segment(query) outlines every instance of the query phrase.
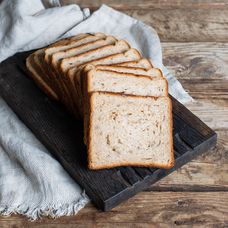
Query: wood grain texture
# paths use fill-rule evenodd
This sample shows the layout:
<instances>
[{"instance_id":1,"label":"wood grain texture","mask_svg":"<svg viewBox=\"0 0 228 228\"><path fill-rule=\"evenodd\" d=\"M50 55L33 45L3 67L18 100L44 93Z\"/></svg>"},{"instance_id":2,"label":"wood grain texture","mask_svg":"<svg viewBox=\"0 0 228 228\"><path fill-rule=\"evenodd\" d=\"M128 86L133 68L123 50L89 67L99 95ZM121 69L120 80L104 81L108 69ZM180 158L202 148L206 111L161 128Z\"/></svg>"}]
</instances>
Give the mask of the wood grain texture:
<instances>
[{"instance_id":1,"label":"wood grain texture","mask_svg":"<svg viewBox=\"0 0 228 228\"><path fill-rule=\"evenodd\" d=\"M43 227L67 227L94 227L98 228L103 227L226 227L228 224L228 192L171 192L143 192L130 199L125 203L106 213L98 211L91 204L79 212L78 215L69 217L63 217L56 220L46 218L40 221L34 222L30 222L18 216L14 216L6 218L1 218L1 228L9 228L16 224L16 227Z\"/></svg>"},{"instance_id":2,"label":"wood grain texture","mask_svg":"<svg viewBox=\"0 0 228 228\"><path fill-rule=\"evenodd\" d=\"M227 1L215 0L214 1L210 0L174 0L170 1L164 0L140 0L142 1L134 0L129 1L123 0L97 0L93 1L89 0L60 0L60 2L64 5L73 4L77 4L84 8L85 7L89 7L95 9L101 6L102 4L106 4L119 10L124 9L174 9L172 8L179 9L200 9L198 8L207 9L220 9L224 8L228 6L228 2Z\"/></svg>"},{"instance_id":3,"label":"wood grain texture","mask_svg":"<svg viewBox=\"0 0 228 228\"><path fill-rule=\"evenodd\" d=\"M164 65L168 68L171 73L177 77L185 88L195 100L195 102L186 105L190 110L198 116L206 123L215 130L224 129L228 129L228 52L228 43L174 43L162 43Z\"/></svg>"},{"instance_id":4,"label":"wood grain texture","mask_svg":"<svg viewBox=\"0 0 228 228\"><path fill-rule=\"evenodd\" d=\"M217 2L201 1L176 1L169 3L173 1L160 1L147 1L143 1L138 4L138 1L130 1L126 3L125 1L97 1L93 2L88 0L86 1L65 1L65 4L76 2L82 7L89 7L93 10L98 8L103 2L118 10L146 23L146 24L151 26L156 30L160 37L161 41L172 41L183 42L202 41L206 42L210 41L221 42L227 42L228 38L227 28L228 30L228 3L224 1Z\"/></svg>"}]
</instances>

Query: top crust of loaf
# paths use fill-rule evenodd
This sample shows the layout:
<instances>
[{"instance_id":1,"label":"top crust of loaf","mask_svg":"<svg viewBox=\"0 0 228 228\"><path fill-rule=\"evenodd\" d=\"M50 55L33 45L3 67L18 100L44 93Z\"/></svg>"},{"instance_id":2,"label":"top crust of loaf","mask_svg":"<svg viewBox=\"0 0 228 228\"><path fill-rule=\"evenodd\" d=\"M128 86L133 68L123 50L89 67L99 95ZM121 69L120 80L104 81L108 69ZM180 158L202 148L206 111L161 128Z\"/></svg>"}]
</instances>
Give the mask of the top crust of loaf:
<instances>
[{"instance_id":1,"label":"top crust of loaf","mask_svg":"<svg viewBox=\"0 0 228 228\"><path fill-rule=\"evenodd\" d=\"M62 42L60 41L48 48L46 48L45 52L45 56L44 58L47 63L49 63L51 62L51 58L52 54L62 50L72 48L76 45L77 46L83 43L87 43L91 41L100 40L98 39L103 39L107 36L106 35L101 33L102 34L89 35L91 34L80 34L75 36L70 39L63 40Z\"/></svg>"},{"instance_id":2,"label":"top crust of loaf","mask_svg":"<svg viewBox=\"0 0 228 228\"><path fill-rule=\"evenodd\" d=\"M34 56L36 52L27 57L26 62L26 66L30 74L33 79L44 92L50 97L55 100L58 100L58 96L57 95L41 77L37 71L34 67Z\"/></svg>"},{"instance_id":3,"label":"top crust of loaf","mask_svg":"<svg viewBox=\"0 0 228 228\"><path fill-rule=\"evenodd\" d=\"M119 72L136 74L149 76L152 77L159 77L163 78L163 75L160 69L154 68L148 69L133 67L120 66L116 65L117 66L107 65L103 65L105 66L100 65L96 65L95 68L99 70L99 69L101 70L114 71Z\"/></svg>"},{"instance_id":4,"label":"top crust of loaf","mask_svg":"<svg viewBox=\"0 0 228 228\"><path fill-rule=\"evenodd\" d=\"M114 45L106 45L102 47L92 50L88 52L77 55L76 56L67 58L62 60L60 66L62 72L63 72L67 71L64 69L69 65L70 65L79 58L81 57L85 58L86 56L90 56L95 55L102 50L107 50L107 53L110 49L111 48L116 48L120 47L120 48L124 47L127 51L130 47L129 45L126 41L120 40L121 41L117 41ZM111 53L110 54L111 56Z\"/></svg>"},{"instance_id":5,"label":"top crust of loaf","mask_svg":"<svg viewBox=\"0 0 228 228\"><path fill-rule=\"evenodd\" d=\"M78 46L60 51L55 53L51 56L51 62L54 67L57 67L58 64L61 59L69 58L69 56L82 55L80 54L86 53L89 51L108 45L114 44L117 40L113 37L112 36L108 36L104 38L103 38L88 42L89 43L84 43ZM75 52L76 52L83 49L83 48L87 48L89 47L91 48L87 51L83 51L78 54L75 54ZM97 45L98 45L98 47L94 46ZM68 55L68 56L65 55L69 54Z\"/></svg>"},{"instance_id":6,"label":"top crust of loaf","mask_svg":"<svg viewBox=\"0 0 228 228\"><path fill-rule=\"evenodd\" d=\"M71 77L77 73L75 72L77 72L83 69L86 65L90 64L93 65L98 65L96 64L103 65L107 65L107 62L110 61L110 62L118 59L119 58L123 58L126 63L132 59L140 59L141 57L140 53L135 49L129 49L128 51L121 53L115 54L105 57L94 60L87 62L86 62L81 65L80 65L77 67L70 68L67 72L68 78Z\"/></svg>"},{"instance_id":7,"label":"top crust of loaf","mask_svg":"<svg viewBox=\"0 0 228 228\"><path fill-rule=\"evenodd\" d=\"M80 40L84 39L88 37L93 37L95 36L99 38L105 38L106 36L105 34L101 33L95 33L94 35L92 34L84 33L86 34L82 33L84 34L79 34L71 37L60 40L52 44L47 48L46 47L45 54L49 54L50 53L58 47L67 46L65 47L69 46L69 45L79 41Z\"/></svg>"},{"instance_id":8,"label":"top crust of loaf","mask_svg":"<svg viewBox=\"0 0 228 228\"><path fill-rule=\"evenodd\" d=\"M135 67L139 68L148 69L154 68L154 67L150 61L150 60L144 58L142 59L141 59L137 61L123 62L125 63L114 64L112 65L116 65L128 67Z\"/></svg>"},{"instance_id":9,"label":"top crust of loaf","mask_svg":"<svg viewBox=\"0 0 228 228\"><path fill-rule=\"evenodd\" d=\"M174 165L174 161L173 142L173 138L172 131L173 127L172 116L172 103L170 98L168 97L149 97L130 95L125 95L117 93L103 92L93 92L88 95L89 101L89 111L90 115L89 128L91 128L93 118L92 118L94 110L93 111L94 103L94 98L99 95L112 96L119 96L129 98L127 97L132 97L136 99L149 99L153 100L164 99L168 99L169 108L170 128L170 133L169 131L170 137L170 144L171 148L169 164L165 165L161 164L151 163L150 165L146 165L142 163L124 163L126 164L120 163L122 164L116 163L111 164L113 165L94 166L92 162L92 155L91 140L92 134L91 136L91 131L89 131L88 140L88 165L89 169L95 170L102 169L112 168L120 166L128 166L149 167L154 167L158 168L169 169L173 167Z\"/></svg>"}]
</instances>

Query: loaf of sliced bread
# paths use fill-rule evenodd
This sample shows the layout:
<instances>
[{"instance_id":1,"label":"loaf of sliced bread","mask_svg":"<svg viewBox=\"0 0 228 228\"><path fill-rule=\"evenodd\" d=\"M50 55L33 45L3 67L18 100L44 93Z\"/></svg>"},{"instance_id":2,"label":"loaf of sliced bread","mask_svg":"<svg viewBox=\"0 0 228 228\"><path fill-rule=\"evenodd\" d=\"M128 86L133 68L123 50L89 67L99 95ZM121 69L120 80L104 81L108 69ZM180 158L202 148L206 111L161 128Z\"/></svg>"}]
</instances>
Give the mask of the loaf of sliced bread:
<instances>
[{"instance_id":1,"label":"loaf of sliced bread","mask_svg":"<svg viewBox=\"0 0 228 228\"><path fill-rule=\"evenodd\" d=\"M98 92L90 93L89 100L89 114L88 151L88 162L89 168L94 170L99 169L111 168L121 166L133 166L152 167L169 168L173 167L174 162L174 158L172 140L172 109L170 97L161 97L157 98L151 97L146 97Z\"/></svg>"},{"instance_id":2,"label":"loaf of sliced bread","mask_svg":"<svg viewBox=\"0 0 228 228\"><path fill-rule=\"evenodd\" d=\"M174 161L172 138L172 110L171 101L168 95L168 85L166 80L159 69L154 68L150 60L142 58L141 54L136 49L132 49L126 41L122 40L118 40L114 37L101 33L93 34L80 34L57 42L49 47L41 49L35 52L26 59L26 64L31 76L41 89L51 97L61 102L74 114L77 119L84 117L84 137L85 143L88 149L88 160L89 168L94 170L122 166L135 166L165 168L169 168L173 167Z\"/></svg>"}]
</instances>

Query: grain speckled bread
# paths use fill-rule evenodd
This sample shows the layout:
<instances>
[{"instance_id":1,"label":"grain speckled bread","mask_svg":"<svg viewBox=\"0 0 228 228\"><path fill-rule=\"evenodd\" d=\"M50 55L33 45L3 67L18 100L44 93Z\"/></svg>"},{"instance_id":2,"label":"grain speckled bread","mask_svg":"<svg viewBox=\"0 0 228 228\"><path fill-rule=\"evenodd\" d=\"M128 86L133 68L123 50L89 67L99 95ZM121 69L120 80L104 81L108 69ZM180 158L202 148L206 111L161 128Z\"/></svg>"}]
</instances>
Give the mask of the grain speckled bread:
<instances>
[{"instance_id":1,"label":"grain speckled bread","mask_svg":"<svg viewBox=\"0 0 228 228\"><path fill-rule=\"evenodd\" d=\"M118 40L114 37L106 35L102 33L93 34L80 34L57 42L49 47L41 49L35 52L26 59L26 64L31 76L41 89L54 99L59 100L74 114L77 119L84 118L84 140L88 150L88 160L89 168L94 170L128 165L135 166L165 168L173 168L174 158L172 140L172 107L170 98L168 96L168 85L166 80L159 69L155 69L150 61L142 57L136 49L132 49L126 41L122 40Z\"/></svg>"},{"instance_id":2,"label":"grain speckled bread","mask_svg":"<svg viewBox=\"0 0 228 228\"><path fill-rule=\"evenodd\" d=\"M83 87L81 92L79 95L79 100L82 100L82 96L85 99L81 103L81 107L88 105L88 94L95 92L108 92L125 94L143 96L148 96L159 97L168 95L168 85L167 80L160 75L160 74L152 76L140 75L135 74L131 73L126 73L107 70L102 70L97 67L92 66L88 64L83 70L81 74L82 78L82 83ZM84 108L84 139L86 145L87 143L88 119L88 113L86 112L87 108ZM139 72L140 70L137 71L136 67L135 73Z\"/></svg>"},{"instance_id":3,"label":"grain speckled bread","mask_svg":"<svg viewBox=\"0 0 228 228\"><path fill-rule=\"evenodd\" d=\"M157 97L162 96L168 96L168 87L167 80L159 75L161 74L155 74L155 76L143 75L139 75L136 70L135 74L132 72L127 73L125 72L121 72L113 71L105 69L100 69L95 67L89 71L81 78L85 83L85 87L89 93L95 91L104 91L116 93L129 94L144 96L153 96Z\"/></svg>"},{"instance_id":4,"label":"grain speckled bread","mask_svg":"<svg viewBox=\"0 0 228 228\"><path fill-rule=\"evenodd\" d=\"M79 66L86 62L88 62L101 58L108 56L114 55L115 54L122 53L130 49L130 48L129 44L125 41L124 40L120 40L116 42L114 43L116 44L108 45L104 46L79 55L76 55L76 56L63 59L60 64L60 69L62 73L66 73L70 68Z\"/></svg>"},{"instance_id":5,"label":"grain speckled bread","mask_svg":"<svg viewBox=\"0 0 228 228\"><path fill-rule=\"evenodd\" d=\"M90 93L89 100L89 126L88 149L88 164L89 168L94 170L99 169L111 168L119 166L136 166L147 167L172 168L174 164L173 144L172 135L172 109L170 97L161 97L157 98L151 97L146 97L98 92Z\"/></svg>"}]
</instances>

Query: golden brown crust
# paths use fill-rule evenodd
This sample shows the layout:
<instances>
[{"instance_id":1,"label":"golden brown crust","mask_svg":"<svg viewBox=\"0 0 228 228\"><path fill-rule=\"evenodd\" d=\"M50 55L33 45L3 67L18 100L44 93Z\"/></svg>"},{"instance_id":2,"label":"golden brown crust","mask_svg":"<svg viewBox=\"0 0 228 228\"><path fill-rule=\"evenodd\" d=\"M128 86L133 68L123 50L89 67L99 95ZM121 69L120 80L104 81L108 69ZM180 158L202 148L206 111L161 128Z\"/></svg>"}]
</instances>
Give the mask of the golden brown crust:
<instances>
[{"instance_id":1,"label":"golden brown crust","mask_svg":"<svg viewBox=\"0 0 228 228\"><path fill-rule=\"evenodd\" d=\"M141 77L139 78L144 78L152 81L158 78L160 78L159 76L155 77L152 77L148 75L143 75L135 73L131 73L121 72L117 71L119 72L112 70L106 70L106 69L104 70L100 69L96 69L96 72L106 72L115 73L121 76L130 76L138 78ZM161 77L163 81L164 78Z\"/></svg>"},{"instance_id":2,"label":"golden brown crust","mask_svg":"<svg viewBox=\"0 0 228 228\"><path fill-rule=\"evenodd\" d=\"M136 61L131 61L122 63L112 64L112 66L116 66L121 65L119 66L124 66L128 64L138 64L140 61L145 60L146 60L149 65L149 67L145 68L139 67L142 69L150 69L154 68L154 67L149 59L140 59ZM130 65L129 67L131 68Z\"/></svg>"},{"instance_id":3,"label":"golden brown crust","mask_svg":"<svg viewBox=\"0 0 228 228\"><path fill-rule=\"evenodd\" d=\"M124 40L120 40L120 41L117 41L115 44L109 45L110 44L100 47L97 48L92 50L85 53L82 53L78 55L71 57L70 57L66 59L70 61L85 55L85 54L87 55L91 55L95 53L102 48L103 50L103 48L107 48L108 51L109 47L112 47L116 45L116 44L121 41L122 42L126 44L126 47L127 45L129 50L130 48L129 44L125 41ZM61 61L60 65L60 69L63 74L65 72L64 67L64 61ZM137 50L136 51L139 53Z\"/></svg>"},{"instance_id":4,"label":"golden brown crust","mask_svg":"<svg viewBox=\"0 0 228 228\"><path fill-rule=\"evenodd\" d=\"M92 60L81 65L79 66L83 66L91 64L91 65L96 64L97 61L101 61L105 60L104 61L108 59L111 59L121 57L131 50L134 50L135 54L136 52L138 56L136 57L141 58L140 54L136 49L132 49L132 48L122 53L119 53L111 55L105 57L99 58L95 60ZM112 66L112 64L109 65ZM101 63L100 65L102 65ZM107 65L106 63L105 65Z\"/></svg>"},{"instance_id":5,"label":"golden brown crust","mask_svg":"<svg viewBox=\"0 0 228 228\"><path fill-rule=\"evenodd\" d=\"M148 75L145 76L149 76L149 72L151 72L152 69L155 71L159 72L159 76L155 76L158 77L163 77L163 75L160 69L155 68L145 69L146 68L134 67L125 66L113 65L96 65L97 70L98 69L100 68L102 71L102 67L104 67L104 70L111 71L115 71L118 69L121 70L121 69L126 70L142 71L141 72L143 71L146 75L147 72ZM137 76L137 72L129 73L130 74L136 74ZM120 71L116 71L119 72L121 73ZM124 72L123 72L123 73L128 74ZM140 73L139 75L141 75Z\"/></svg>"},{"instance_id":6,"label":"golden brown crust","mask_svg":"<svg viewBox=\"0 0 228 228\"><path fill-rule=\"evenodd\" d=\"M106 169L111 168L123 166L131 166L156 168L169 169L173 167L174 167L174 159L173 142L173 138L172 131L173 127L172 114L172 102L170 98L166 97L168 99L170 119L170 149L171 147L169 164L164 165L157 163L144 164L140 163L129 163L131 162L125 163L114 163L111 165L106 165L100 166L96 165L94 166L92 161L91 142L91 138L92 138L90 129L92 124L93 106L94 108L93 101L94 103L93 97L97 94L105 94L111 96L118 96L133 97L138 99L145 98L149 98L155 100L156 100L162 97L158 97L147 96L129 95L124 95L119 93L101 92L93 92L89 94L88 95L89 106L88 104L89 112L89 118L87 139L88 157L88 168L92 170Z\"/></svg>"},{"instance_id":7,"label":"golden brown crust","mask_svg":"<svg viewBox=\"0 0 228 228\"><path fill-rule=\"evenodd\" d=\"M132 166L136 167L151 168L157 168L166 169L170 169L174 167L174 162L172 165L171 163L167 165L164 165L157 163L144 164L140 163L113 163L112 165L94 166L93 166L92 162L89 162L88 164L88 168L92 170L94 170L109 169L119 167Z\"/></svg>"},{"instance_id":8,"label":"golden brown crust","mask_svg":"<svg viewBox=\"0 0 228 228\"><path fill-rule=\"evenodd\" d=\"M84 39L84 38L89 36L93 37L93 35L85 34L79 34L77 35L76 35L72 37L61 40L56 42L47 48L46 48L45 52L45 56L44 58L47 63L51 63L50 62L51 59L49 58L48 51L49 51L58 47L63 46L69 45L73 43L78 42L80 40ZM81 36L84 35L86 36ZM80 38L77 38L78 37Z\"/></svg>"},{"instance_id":9,"label":"golden brown crust","mask_svg":"<svg viewBox=\"0 0 228 228\"><path fill-rule=\"evenodd\" d=\"M58 96L57 95L46 83L39 75L33 67L32 68L31 61L32 63L31 59L32 59L34 55L32 53L26 60L26 65L29 72L29 74L33 79L42 91L43 91L50 97L55 100L58 100Z\"/></svg>"},{"instance_id":10,"label":"golden brown crust","mask_svg":"<svg viewBox=\"0 0 228 228\"><path fill-rule=\"evenodd\" d=\"M172 99L171 101L170 97L168 97L169 103L169 109L170 119L169 117L170 121L170 141L171 149L170 162L168 166L166 167L170 168L174 167L175 158L174 158L173 137L173 124L172 109Z\"/></svg>"}]
</instances>

